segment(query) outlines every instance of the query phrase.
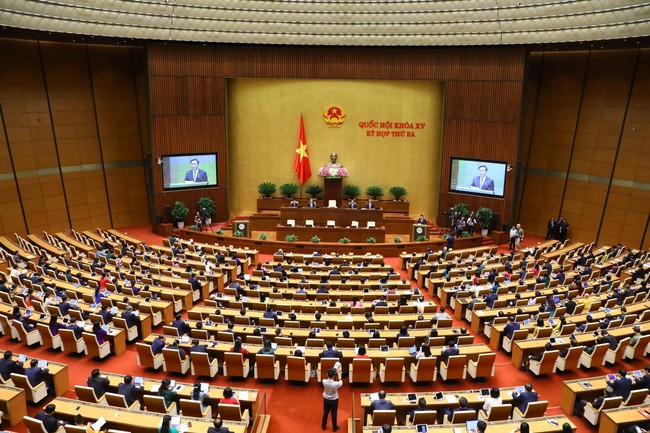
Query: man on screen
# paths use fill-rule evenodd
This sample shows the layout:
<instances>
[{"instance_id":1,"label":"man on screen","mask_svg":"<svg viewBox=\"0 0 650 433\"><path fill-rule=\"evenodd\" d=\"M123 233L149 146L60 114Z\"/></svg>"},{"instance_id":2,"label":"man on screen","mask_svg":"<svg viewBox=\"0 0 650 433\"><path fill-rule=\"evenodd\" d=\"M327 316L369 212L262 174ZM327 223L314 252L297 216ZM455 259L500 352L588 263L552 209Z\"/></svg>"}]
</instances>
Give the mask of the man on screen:
<instances>
[{"instance_id":1,"label":"man on screen","mask_svg":"<svg viewBox=\"0 0 650 433\"><path fill-rule=\"evenodd\" d=\"M487 166L481 164L478 168L479 172L479 176L474 177L470 186L472 188L477 188L481 190L490 191L494 191L494 181L486 175L488 170Z\"/></svg>"},{"instance_id":2,"label":"man on screen","mask_svg":"<svg viewBox=\"0 0 650 433\"><path fill-rule=\"evenodd\" d=\"M198 169L200 163L198 159L194 158L190 162L192 169L186 172L184 180L186 182L208 182L208 178L207 173L203 170Z\"/></svg>"}]
</instances>

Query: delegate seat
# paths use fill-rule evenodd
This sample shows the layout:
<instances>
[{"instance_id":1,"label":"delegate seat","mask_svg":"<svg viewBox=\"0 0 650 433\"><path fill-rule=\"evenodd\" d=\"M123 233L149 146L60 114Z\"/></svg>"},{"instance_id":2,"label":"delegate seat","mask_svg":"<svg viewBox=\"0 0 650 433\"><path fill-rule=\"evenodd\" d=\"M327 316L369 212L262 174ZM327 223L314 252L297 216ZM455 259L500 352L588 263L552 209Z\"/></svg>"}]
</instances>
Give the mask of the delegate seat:
<instances>
[{"instance_id":1,"label":"delegate seat","mask_svg":"<svg viewBox=\"0 0 650 433\"><path fill-rule=\"evenodd\" d=\"M277 380L280 374L280 361L275 359L275 355L256 354L256 361L254 367L254 377L258 379L266 379Z\"/></svg>"},{"instance_id":2,"label":"delegate seat","mask_svg":"<svg viewBox=\"0 0 650 433\"><path fill-rule=\"evenodd\" d=\"M191 361L190 356L186 355L184 359L181 359L181 355L179 351L175 349L170 349L166 348L162 350L162 354L164 359L166 370L171 372L178 373L184 375L190 370Z\"/></svg>"},{"instance_id":3,"label":"delegate seat","mask_svg":"<svg viewBox=\"0 0 650 433\"><path fill-rule=\"evenodd\" d=\"M17 330L13 325L11 321L6 317L8 316L0 315L0 327L3 331L3 335L9 334L10 332L10 338L13 340L17 340L19 339L19 335Z\"/></svg>"},{"instance_id":4,"label":"delegate seat","mask_svg":"<svg viewBox=\"0 0 650 433\"><path fill-rule=\"evenodd\" d=\"M193 375L214 378L218 371L218 363L216 358L210 361L208 353L195 352L191 354L191 374Z\"/></svg>"},{"instance_id":5,"label":"delegate seat","mask_svg":"<svg viewBox=\"0 0 650 433\"><path fill-rule=\"evenodd\" d=\"M355 358L350 365L349 378L349 383L373 383L374 378L375 374L374 368L371 359Z\"/></svg>"},{"instance_id":6,"label":"delegate seat","mask_svg":"<svg viewBox=\"0 0 650 433\"><path fill-rule=\"evenodd\" d=\"M150 345L142 343L136 343L137 355L137 361L138 365L142 366L156 370L162 367L165 372L166 370L164 359L162 353L154 355Z\"/></svg>"},{"instance_id":7,"label":"delegate seat","mask_svg":"<svg viewBox=\"0 0 650 433\"><path fill-rule=\"evenodd\" d=\"M448 419L445 415L443 424L465 424L468 420L477 420L477 412L473 409L468 409L466 410L456 410L453 412L451 421L450 423Z\"/></svg>"},{"instance_id":8,"label":"delegate seat","mask_svg":"<svg viewBox=\"0 0 650 433\"><path fill-rule=\"evenodd\" d=\"M437 423L437 411L433 410L426 410L424 411L416 411L414 414L413 422L410 421L409 416L406 417L406 426L415 426L424 424L428 425L432 425Z\"/></svg>"},{"instance_id":9,"label":"delegate seat","mask_svg":"<svg viewBox=\"0 0 650 433\"><path fill-rule=\"evenodd\" d=\"M77 353L75 354L87 353L86 344L82 338L75 337L73 329L59 329L59 335L61 336L61 340L63 344L63 350L70 353Z\"/></svg>"},{"instance_id":10,"label":"delegate seat","mask_svg":"<svg viewBox=\"0 0 650 433\"><path fill-rule=\"evenodd\" d=\"M503 404L501 405L495 405L491 406L487 413L481 409L478 414L478 419L488 422L489 421L504 421L509 420L512 410L512 404Z\"/></svg>"},{"instance_id":11,"label":"delegate seat","mask_svg":"<svg viewBox=\"0 0 650 433\"><path fill-rule=\"evenodd\" d=\"M84 332L82 335L82 337L86 346L88 354L92 357L102 359L108 357L111 353L110 341L106 340L100 345L95 334Z\"/></svg>"},{"instance_id":12,"label":"delegate seat","mask_svg":"<svg viewBox=\"0 0 650 433\"><path fill-rule=\"evenodd\" d=\"M113 393L108 392L104 394L107 404L112 407L124 408L129 409L140 410L140 403L138 400L134 400L133 404L130 406L128 406L124 395Z\"/></svg>"},{"instance_id":13,"label":"delegate seat","mask_svg":"<svg viewBox=\"0 0 650 433\"><path fill-rule=\"evenodd\" d=\"M139 336L137 326L128 327L125 319L117 317L113 317L112 322L116 328L120 328L125 330L127 338L129 342L136 340Z\"/></svg>"},{"instance_id":14,"label":"delegate seat","mask_svg":"<svg viewBox=\"0 0 650 433\"><path fill-rule=\"evenodd\" d=\"M17 320L13 320L13 327L18 331L19 340L23 342L28 346L32 346L37 344L41 345L42 343L41 336L39 330L36 328L28 332L26 330L23 323Z\"/></svg>"},{"instance_id":15,"label":"delegate seat","mask_svg":"<svg viewBox=\"0 0 650 433\"><path fill-rule=\"evenodd\" d=\"M305 361L307 360L303 357L289 356L286 363L285 368L285 380L297 381L306 383L310 381L311 368L310 364Z\"/></svg>"},{"instance_id":16,"label":"delegate seat","mask_svg":"<svg viewBox=\"0 0 650 433\"><path fill-rule=\"evenodd\" d=\"M36 325L39 332L41 336L41 339L44 345L50 348L50 350L57 350L59 351L63 349L62 341L60 335L52 335L50 328L46 325L41 323L37 323Z\"/></svg>"},{"instance_id":17,"label":"delegate seat","mask_svg":"<svg viewBox=\"0 0 650 433\"><path fill-rule=\"evenodd\" d=\"M529 365L529 370L537 376L544 374L553 373L555 369L555 365L556 361L559 356L559 351L555 350L545 351L540 361L530 360Z\"/></svg>"},{"instance_id":18,"label":"delegate seat","mask_svg":"<svg viewBox=\"0 0 650 433\"><path fill-rule=\"evenodd\" d=\"M224 354L223 375L229 377L240 377L244 378L248 377L250 369L250 363L248 359L244 359L243 355L240 353L229 352Z\"/></svg>"},{"instance_id":19,"label":"delegate seat","mask_svg":"<svg viewBox=\"0 0 650 433\"><path fill-rule=\"evenodd\" d=\"M43 422L35 418L27 416L24 416L23 419L29 433L48 433L44 426ZM54 433L65 433L65 429L62 424Z\"/></svg>"},{"instance_id":20,"label":"delegate seat","mask_svg":"<svg viewBox=\"0 0 650 433\"><path fill-rule=\"evenodd\" d=\"M484 329L484 333L488 339L490 339L492 330L494 326L500 324L504 324L508 322L508 318L506 317L495 317L490 324L486 323Z\"/></svg>"},{"instance_id":21,"label":"delegate seat","mask_svg":"<svg viewBox=\"0 0 650 433\"><path fill-rule=\"evenodd\" d=\"M317 378L320 383L322 379L327 378L327 371L332 368L333 368L336 362L340 362L338 358L321 358L317 366Z\"/></svg>"},{"instance_id":22,"label":"delegate seat","mask_svg":"<svg viewBox=\"0 0 650 433\"><path fill-rule=\"evenodd\" d=\"M226 404L218 403L218 413L221 418L225 421L229 421L246 422L248 423L249 419L249 413L248 408L242 411L240 405L232 404Z\"/></svg>"},{"instance_id":23,"label":"delegate seat","mask_svg":"<svg viewBox=\"0 0 650 433\"><path fill-rule=\"evenodd\" d=\"M105 396L100 397L98 398L93 388L87 386L75 385L74 389L78 399L82 401L93 403L93 404L106 405L108 404Z\"/></svg>"},{"instance_id":24,"label":"delegate seat","mask_svg":"<svg viewBox=\"0 0 650 433\"><path fill-rule=\"evenodd\" d=\"M45 382L42 382L36 386L32 386L27 377L23 374L11 373L10 377L13 382L15 387L24 389L27 401L32 402L36 404L40 402L47 397L47 386Z\"/></svg>"},{"instance_id":25,"label":"delegate seat","mask_svg":"<svg viewBox=\"0 0 650 433\"><path fill-rule=\"evenodd\" d=\"M368 414L366 420L366 426L381 426L385 424L391 426L395 425L396 421L396 410L374 410L372 414Z\"/></svg>"},{"instance_id":26,"label":"delegate seat","mask_svg":"<svg viewBox=\"0 0 650 433\"><path fill-rule=\"evenodd\" d=\"M584 418L590 423L596 427L599 423L600 416L603 410L611 409L616 408L620 406L623 400L619 395L615 397L609 397L604 399L603 403L599 409L595 409L589 401L585 407L584 414Z\"/></svg>"},{"instance_id":27,"label":"delegate seat","mask_svg":"<svg viewBox=\"0 0 650 433\"><path fill-rule=\"evenodd\" d=\"M525 412L523 414L516 406L513 411L513 420L521 419L525 419L543 417L545 416L545 413L548 406L548 401L537 401L528 403L527 407Z\"/></svg>"},{"instance_id":28,"label":"delegate seat","mask_svg":"<svg viewBox=\"0 0 650 433\"><path fill-rule=\"evenodd\" d=\"M622 404L625 406L634 406L642 404L645 400L648 395L648 388L640 388L642 389L631 390L630 394L626 400Z\"/></svg>"},{"instance_id":29,"label":"delegate seat","mask_svg":"<svg viewBox=\"0 0 650 433\"><path fill-rule=\"evenodd\" d=\"M579 366L587 368L591 368L593 366L598 366L603 365L604 361L604 357L609 349L609 343L603 343L595 346L594 350L590 355L584 350L580 357Z\"/></svg>"},{"instance_id":30,"label":"delegate seat","mask_svg":"<svg viewBox=\"0 0 650 433\"><path fill-rule=\"evenodd\" d=\"M466 355L457 355L453 356L449 356L447 364L443 360L440 364L440 375L443 380L463 379L466 377L466 373L467 367L466 368L467 359Z\"/></svg>"},{"instance_id":31,"label":"delegate seat","mask_svg":"<svg viewBox=\"0 0 650 433\"><path fill-rule=\"evenodd\" d=\"M644 355L647 347L650 342L650 334L644 335L640 337L635 346L628 345L625 349L623 358L632 360L633 359L641 359Z\"/></svg>"},{"instance_id":32,"label":"delegate seat","mask_svg":"<svg viewBox=\"0 0 650 433\"><path fill-rule=\"evenodd\" d=\"M172 402L168 407L165 403L164 397L159 396L147 395L146 394L143 396L145 408L147 412L153 412L157 413L173 415L177 415L177 406L176 402Z\"/></svg>"},{"instance_id":33,"label":"delegate seat","mask_svg":"<svg viewBox=\"0 0 650 433\"><path fill-rule=\"evenodd\" d=\"M502 348L508 353L512 353L512 345L514 341L525 340L528 336L528 329L520 329L513 332L513 338L510 339L504 336L502 344Z\"/></svg>"},{"instance_id":34,"label":"delegate seat","mask_svg":"<svg viewBox=\"0 0 650 433\"><path fill-rule=\"evenodd\" d=\"M200 401L193 400L187 399L180 399L179 402L181 411L183 416L186 417L209 418L210 420L212 417L212 408L209 404L204 408Z\"/></svg>"},{"instance_id":35,"label":"delegate seat","mask_svg":"<svg viewBox=\"0 0 650 433\"><path fill-rule=\"evenodd\" d=\"M486 353L484 354L479 354L479 355L476 361L470 359L467 366L467 371L471 377L475 379L478 378L490 377L494 376L495 371L495 367L496 353Z\"/></svg>"},{"instance_id":36,"label":"delegate seat","mask_svg":"<svg viewBox=\"0 0 650 433\"><path fill-rule=\"evenodd\" d=\"M570 370L577 368L581 357L584 350L584 346L578 346L574 347L570 347L566 357L557 357L555 364L555 370L565 371Z\"/></svg>"},{"instance_id":37,"label":"delegate seat","mask_svg":"<svg viewBox=\"0 0 650 433\"><path fill-rule=\"evenodd\" d=\"M437 357L427 357L425 358L421 358L415 362L411 363L409 375L414 383L423 382L431 382L436 380L437 376Z\"/></svg>"},{"instance_id":38,"label":"delegate seat","mask_svg":"<svg viewBox=\"0 0 650 433\"><path fill-rule=\"evenodd\" d=\"M381 362L379 369L379 378L382 383L387 382L404 382L405 378L405 373L404 358L387 358L385 364Z\"/></svg>"},{"instance_id":39,"label":"delegate seat","mask_svg":"<svg viewBox=\"0 0 650 433\"><path fill-rule=\"evenodd\" d=\"M615 364L623 358L625 351L629 344L630 337L625 337L619 341L618 347L614 350L608 348L608 349L604 357L604 363Z\"/></svg>"},{"instance_id":40,"label":"delegate seat","mask_svg":"<svg viewBox=\"0 0 650 433\"><path fill-rule=\"evenodd\" d=\"M533 330L532 338L535 339L547 338L551 337L553 329L549 327L536 327L534 331Z\"/></svg>"}]
</instances>

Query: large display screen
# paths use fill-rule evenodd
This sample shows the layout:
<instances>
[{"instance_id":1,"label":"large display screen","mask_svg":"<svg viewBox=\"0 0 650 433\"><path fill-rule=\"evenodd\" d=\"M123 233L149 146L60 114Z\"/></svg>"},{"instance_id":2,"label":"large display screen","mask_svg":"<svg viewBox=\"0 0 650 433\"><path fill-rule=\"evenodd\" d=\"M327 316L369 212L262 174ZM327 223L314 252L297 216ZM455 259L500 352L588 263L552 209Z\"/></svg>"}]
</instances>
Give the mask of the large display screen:
<instances>
[{"instance_id":1,"label":"large display screen","mask_svg":"<svg viewBox=\"0 0 650 433\"><path fill-rule=\"evenodd\" d=\"M183 188L189 188L210 187L217 186L217 158L216 154L194 154L190 155L168 155L162 156L163 176L163 190L169 190Z\"/></svg>"},{"instance_id":2,"label":"large display screen","mask_svg":"<svg viewBox=\"0 0 650 433\"><path fill-rule=\"evenodd\" d=\"M505 177L507 164L504 162L451 158L450 183L450 191L455 192L502 197L504 196Z\"/></svg>"}]
</instances>

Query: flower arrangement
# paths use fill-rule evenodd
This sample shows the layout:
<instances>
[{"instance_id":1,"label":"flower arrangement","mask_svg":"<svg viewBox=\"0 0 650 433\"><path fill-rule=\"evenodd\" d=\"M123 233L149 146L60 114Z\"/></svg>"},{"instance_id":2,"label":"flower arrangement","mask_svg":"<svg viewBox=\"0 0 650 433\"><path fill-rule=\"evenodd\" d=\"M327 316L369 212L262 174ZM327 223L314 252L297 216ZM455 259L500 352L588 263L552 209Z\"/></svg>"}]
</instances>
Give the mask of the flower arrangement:
<instances>
[{"instance_id":1,"label":"flower arrangement","mask_svg":"<svg viewBox=\"0 0 650 433\"><path fill-rule=\"evenodd\" d=\"M421 242L423 242L427 240L428 239L424 236L418 236L416 239L416 241Z\"/></svg>"},{"instance_id":2,"label":"flower arrangement","mask_svg":"<svg viewBox=\"0 0 650 433\"><path fill-rule=\"evenodd\" d=\"M318 176L323 177L348 177L349 173L347 169L343 167L338 168L332 167L321 167L318 172Z\"/></svg>"}]
</instances>

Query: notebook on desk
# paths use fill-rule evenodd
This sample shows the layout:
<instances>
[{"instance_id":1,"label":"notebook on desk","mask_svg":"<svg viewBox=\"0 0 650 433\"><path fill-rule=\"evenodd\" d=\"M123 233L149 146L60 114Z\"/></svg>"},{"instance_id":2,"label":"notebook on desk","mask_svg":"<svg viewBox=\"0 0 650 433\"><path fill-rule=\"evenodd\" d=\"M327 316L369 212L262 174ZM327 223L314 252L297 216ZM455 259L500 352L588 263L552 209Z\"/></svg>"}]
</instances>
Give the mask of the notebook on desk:
<instances>
[{"instance_id":1,"label":"notebook on desk","mask_svg":"<svg viewBox=\"0 0 650 433\"><path fill-rule=\"evenodd\" d=\"M468 420L470 421L466 421L466 429L467 433L478 433L478 420Z\"/></svg>"},{"instance_id":2,"label":"notebook on desk","mask_svg":"<svg viewBox=\"0 0 650 433\"><path fill-rule=\"evenodd\" d=\"M144 382L144 381L143 377L137 376L136 376L133 381L135 386L142 386Z\"/></svg>"}]
</instances>

